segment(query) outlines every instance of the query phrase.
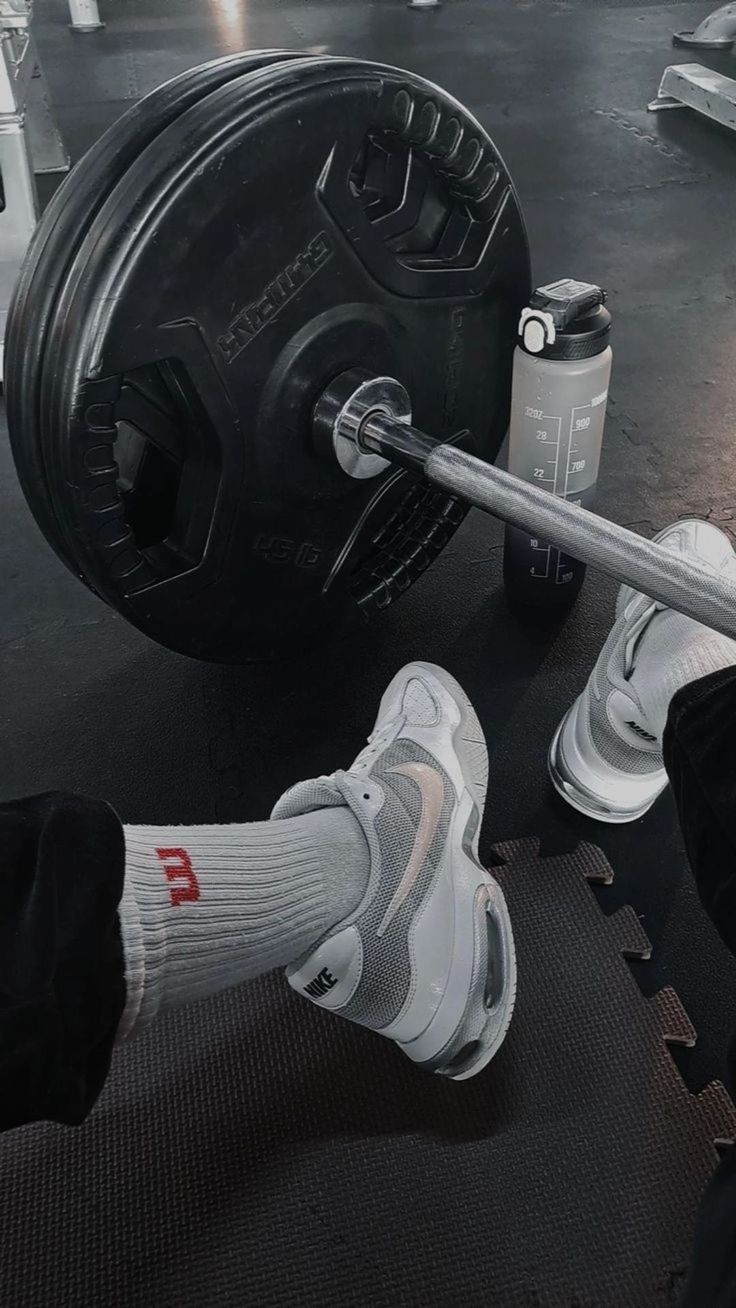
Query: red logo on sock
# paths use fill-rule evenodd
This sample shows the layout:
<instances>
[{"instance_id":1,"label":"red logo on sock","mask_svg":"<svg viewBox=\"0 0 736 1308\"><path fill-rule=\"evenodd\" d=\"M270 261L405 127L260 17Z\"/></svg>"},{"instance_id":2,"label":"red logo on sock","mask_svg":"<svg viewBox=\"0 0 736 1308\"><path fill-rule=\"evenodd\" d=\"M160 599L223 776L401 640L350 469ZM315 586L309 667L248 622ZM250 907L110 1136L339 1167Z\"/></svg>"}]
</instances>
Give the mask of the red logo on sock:
<instances>
[{"instance_id":1,"label":"red logo on sock","mask_svg":"<svg viewBox=\"0 0 736 1308\"><path fill-rule=\"evenodd\" d=\"M156 853L163 864L166 877L169 882L179 881L185 883L180 885L172 885L169 890L172 906L198 901L200 897L200 887L188 853L182 848L157 848Z\"/></svg>"}]
</instances>

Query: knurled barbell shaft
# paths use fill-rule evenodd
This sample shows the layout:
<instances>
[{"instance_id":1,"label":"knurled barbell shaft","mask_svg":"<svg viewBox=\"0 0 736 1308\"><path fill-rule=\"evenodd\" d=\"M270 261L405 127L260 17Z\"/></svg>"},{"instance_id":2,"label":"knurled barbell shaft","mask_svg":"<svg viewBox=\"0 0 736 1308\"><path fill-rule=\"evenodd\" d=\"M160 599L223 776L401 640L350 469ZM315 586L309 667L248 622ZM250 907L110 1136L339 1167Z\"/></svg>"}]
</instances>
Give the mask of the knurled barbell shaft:
<instances>
[{"instance_id":1,"label":"knurled barbell shaft","mask_svg":"<svg viewBox=\"0 0 736 1308\"><path fill-rule=\"evenodd\" d=\"M401 465L419 470L429 481L461 499L541 539L660 602L736 640L736 583L724 574L714 574L695 561L672 553L658 544L581 507L548 493L453 446L435 441L408 424L396 422L381 413L371 413L360 427L360 446Z\"/></svg>"}]
</instances>

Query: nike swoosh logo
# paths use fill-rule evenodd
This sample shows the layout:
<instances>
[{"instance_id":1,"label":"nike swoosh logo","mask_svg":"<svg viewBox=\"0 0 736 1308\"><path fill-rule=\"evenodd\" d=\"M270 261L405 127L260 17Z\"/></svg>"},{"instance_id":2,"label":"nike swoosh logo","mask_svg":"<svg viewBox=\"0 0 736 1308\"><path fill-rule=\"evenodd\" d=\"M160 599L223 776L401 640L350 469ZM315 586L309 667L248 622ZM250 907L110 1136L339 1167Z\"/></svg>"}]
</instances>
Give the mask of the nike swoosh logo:
<instances>
[{"instance_id":1,"label":"nike swoosh logo","mask_svg":"<svg viewBox=\"0 0 736 1308\"><path fill-rule=\"evenodd\" d=\"M427 764L415 762L398 765L388 771L392 773L406 776L415 782L420 792L422 803L421 813L411 853L401 880L389 904L377 931L379 938L383 935L408 896L420 873L437 831L444 799L444 783L442 777Z\"/></svg>"}]
</instances>

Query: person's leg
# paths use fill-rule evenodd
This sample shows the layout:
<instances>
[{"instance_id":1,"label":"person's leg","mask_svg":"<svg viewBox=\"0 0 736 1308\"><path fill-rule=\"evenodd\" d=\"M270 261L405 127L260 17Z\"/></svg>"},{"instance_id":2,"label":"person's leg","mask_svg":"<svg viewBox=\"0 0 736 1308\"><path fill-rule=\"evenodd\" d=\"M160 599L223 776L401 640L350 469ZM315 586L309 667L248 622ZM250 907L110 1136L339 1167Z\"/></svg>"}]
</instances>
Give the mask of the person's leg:
<instances>
[{"instance_id":1,"label":"person's leg","mask_svg":"<svg viewBox=\"0 0 736 1308\"><path fill-rule=\"evenodd\" d=\"M0 1130L41 1118L73 1124L83 1120L105 1082L114 1042L145 1026L161 1010L236 983L277 965L286 965L356 906L366 889L370 862L367 842L348 807L337 807L282 821L211 827L124 827L107 804L74 795L52 794L0 805Z\"/></svg>"},{"instance_id":2,"label":"person's leg","mask_svg":"<svg viewBox=\"0 0 736 1308\"><path fill-rule=\"evenodd\" d=\"M478 721L461 688L442 670L415 663L396 676L383 699L372 738L348 770L297 785L279 801L270 822L220 827L122 827L113 811L99 802L56 794L0 807L0 1129L42 1118L77 1124L91 1108L104 1082L114 1041L140 1029L163 1009L236 983L274 966L286 964L289 983L312 1002L383 1034L424 1067L462 1080L482 1069L500 1046L512 1016L516 984L513 939L502 892L477 859L487 779L487 753Z\"/></svg>"},{"instance_id":3,"label":"person's leg","mask_svg":"<svg viewBox=\"0 0 736 1308\"><path fill-rule=\"evenodd\" d=\"M673 698L664 735L664 760L678 810L678 814L690 862L703 903L729 949L736 955L736 666L732 666L685 686Z\"/></svg>"},{"instance_id":4,"label":"person's leg","mask_svg":"<svg viewBox=\"0 0 736 1308\"><path fill-rule=\"evenodd\" d=\"M159 1010L234 984L275 966L288 964L287 977L294 990L317 1005L392 1038L415 1062L458 1079L476 1074L496 1052L507 1030L515 997L515 963L511 928L500 887L479 864L477 848L487 783L487 752L477 717L459 685L441 669L414 663L398 674L384 696L369 744L346 771L300 783L278 801L270 822L235 827L126 828L126 870L121 912L127 999L120 1031L123 1037L149 1022Z\"/></svg>"},{"instance_id":5,"label":"person's leg","mask_svg":"<svg viewBox=\"0 0 736 1308\"><path fill-rule=\"evenodd\" d=\"M122 1040L149 1024L160 1011L194 1000L290 963L358 905L365 891L369 872L369 849L358 822L348 807L341 805L278 821L202 826L124 826L126 856L124 887L119 913L125 961L126 1003L117 1038Z\"/></svg>"},{"instance_id":6,"label":"person's leg","mask_svg":"<svg viewBox=\"0 0 736 1308\"><path fill-rule=\"evenodd\" d=\"M647 810L670 780L688 853L702 901L730 950L736 949L736 643L623 587L614 624L584 691L558 728L550 754L550 773L557 789L572 806L602 821L629 822ZM688 1288L681 1308L733 1308L736 1303L736 1148L730 1148L720 1164L701 1206ZM736 556L728 538L709 523L684 522L667 529L660 538L667 547L687 553L712 569L736 572ZM736 1043L731 1052L731 1080L736 1072Z\"/></svg>"},{"instance_id":7,"label":"person's leg","mask_svg":"<svg viewBox=\"0 0 736 1308\"><path fill-rule=\"evenodd\" d=\"M731 667L685 686L673 698L664 735L664 759L673 791L688 854L703 903L729 949L736 954L736 667ZM732 1308L736 1301L736 1148L731 1147L723 1158L705 1196L699 1213L690 1280L682 1308ZM729 1053L731 1084L736 1084L736 1034Z\"/></svg>"},{"instance_id":8,"label":"person's leg","mask_svg":"<svg viewBox=\"0 0 736 1308\"><path fill-rule=\"evenodd\" d=\"M0 1130L43 1118L72 1124L81 1121L97 1097L108 1073L113 1042L125 1001L123 953L117 915L123 884L125 853L122 825L105 803L71 795L51 794L0 804Z\"/></svg>"}]
</instances>

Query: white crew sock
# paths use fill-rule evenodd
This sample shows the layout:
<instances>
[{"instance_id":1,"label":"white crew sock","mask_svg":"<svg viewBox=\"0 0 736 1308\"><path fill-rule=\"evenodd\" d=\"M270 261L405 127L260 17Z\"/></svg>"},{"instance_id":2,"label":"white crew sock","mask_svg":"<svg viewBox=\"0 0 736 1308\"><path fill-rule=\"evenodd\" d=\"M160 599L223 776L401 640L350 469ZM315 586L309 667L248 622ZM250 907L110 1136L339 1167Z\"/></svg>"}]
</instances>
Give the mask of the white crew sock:
<instances>
[{"instance_id":1,"label":"white crew sock","mask_svg":"<svg viewBox=\"0 0 736 1308\"><path fill-rule=\"evenodd\" d=\"M736 642L673 610L664 610L653 618L636 654L635 667L631 680L652 731L661 743L672 698L685 685L726 667L736 665Z\"/></svg>"},{"instance_id":2,"label":"white crew sock","mask_svg":"<svg viewBox=\"0 0 736 1308\"><path fill-rule=\"evenodd\" d=\"M357 906L367 886L370 864L369 847L357 819L347 807L333 807L282 820L247 824L161 827L125 826L126 861L124 887L119 913L124 954L127 1000L117 1035L120 1040L148 1024L163 1009L193 1000L293 961Z\"/></svg>"}]
</instances>

